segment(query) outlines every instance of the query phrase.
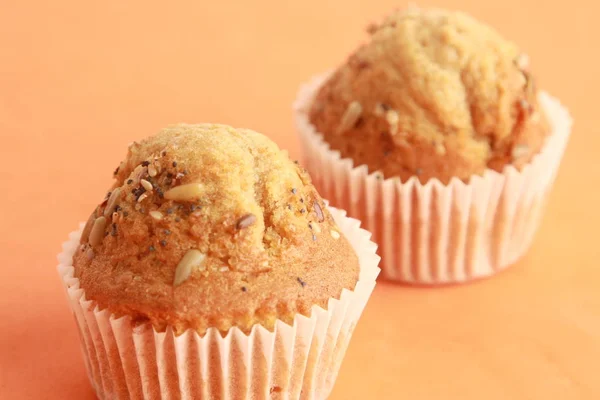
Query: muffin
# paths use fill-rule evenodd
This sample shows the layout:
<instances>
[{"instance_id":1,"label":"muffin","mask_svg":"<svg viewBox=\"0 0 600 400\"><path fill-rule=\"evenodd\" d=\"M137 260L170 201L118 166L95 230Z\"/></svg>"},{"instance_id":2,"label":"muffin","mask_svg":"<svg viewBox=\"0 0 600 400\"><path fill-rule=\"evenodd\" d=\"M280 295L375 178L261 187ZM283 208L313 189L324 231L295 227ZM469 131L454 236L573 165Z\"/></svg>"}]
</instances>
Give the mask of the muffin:
<instances>
[{"instance_id":1,"label":"muffin","mask_svg":"<svg viewBox=\"0 0 600 400\"><path fill-rule=\"evenodd\" d=\"M330 392L351 333L375 283L378 259L365 231L339 211L327 207L313 186L307 173L266 137L252 131L220 125L175 125L141 142L130 145L127 156L114 173L115 182L103 201L95 208L85 226L66 244L59 267L78 323L90 379L100 398L244 398L248 397L293 398L321 398Z\"/></svg>"},{"instance_id":2,"label":"muffin","mask_svg":"<svg viewBox=\"0 0 600 400\"><path fill-rule=\"evenodd\" d=\"M527 55L491 28L462 13L442 10L412 8L392 13L381 24L369 26L370 40L351 54L345 63L331 73L317 78L302 88L295 106L296 125L304 148L306 166L318 190L336 206L348 209L350 215L363 220L379 245L383 277L404 282L430 284L459 282L491 275L515 262L530 245L569 135L571 122L567 111L555 100L537 89Z\"/></svg>"}]
</instances>

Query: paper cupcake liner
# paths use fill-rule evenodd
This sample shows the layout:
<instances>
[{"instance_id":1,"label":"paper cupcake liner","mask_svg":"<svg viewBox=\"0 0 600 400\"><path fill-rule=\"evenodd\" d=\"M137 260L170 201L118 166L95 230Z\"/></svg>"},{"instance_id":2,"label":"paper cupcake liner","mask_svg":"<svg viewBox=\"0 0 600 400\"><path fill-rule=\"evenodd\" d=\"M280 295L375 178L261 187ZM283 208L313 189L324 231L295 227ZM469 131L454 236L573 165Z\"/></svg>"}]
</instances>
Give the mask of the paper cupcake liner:
<instances>
[{"instance_id":1,"label":"paper cupcake liner","mask_svg":"<svg viewBox=\"0 0 600 400\"><path fill-rule=\"evenodd\" d=\"M326 310L314 305L309 317L297 315L292 326L278 320L272 332L256 324L248 335L234 327L223 337L217 329L211 327L203 337L191 329L176 337L170 327L164 332L156 332L150 324L134 326L129 317L117 318L108 311L99 309L85 294L74 274L72 256L78 247L82 228L70 235L60 255L58 268L79 331L85 363L90 381L100 399L325 399L331 391L354 328L374 287L379 270L375 244L369 240L371 234L360 228L360 222L345 216L345 212L330 207L331 213L356 252L360 263L359 279L353 291L343 289L339 299L330 299Z\"/></svg>"},{"instance_id":2,"label":"paper cupcake liner","mask_svg":"<svg viewBox=\"0 0 600 400\"><path fill-rule=\"evenodd\" d=\"M546 93L541 93L539 100L547 115L553 131L546 141L540 153L521 172L512 166L506 166L501 173L489 169L481 176L473 176L468 183L455 178L445 185L435 178L422 185L415 176L403 183L397 178L381 180L377 175L369 172L366 165L354 167L352 159L342 158L339 152L331 149L309 120L308 111L316 93L329 74L315 78L301 88L294 106L295 125L304 151L304 165L310 174L317 189L333 206L346 209L349 216L362 220L364 228L373 233L373 240L378 244L383 278L401 282L425 285L455 283L491 276L512 264L527 251L540 222L545 205L569 137L572 123L569 113L558 101Z\"/></svg>"}]
</instances>

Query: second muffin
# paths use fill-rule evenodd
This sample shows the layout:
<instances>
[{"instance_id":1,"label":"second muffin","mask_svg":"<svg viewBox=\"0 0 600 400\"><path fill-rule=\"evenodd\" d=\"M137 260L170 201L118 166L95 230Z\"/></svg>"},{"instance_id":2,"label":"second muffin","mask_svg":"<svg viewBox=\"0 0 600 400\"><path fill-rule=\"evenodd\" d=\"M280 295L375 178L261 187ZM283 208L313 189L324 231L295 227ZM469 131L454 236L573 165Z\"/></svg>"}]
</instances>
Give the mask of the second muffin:
<instances>
[{"instance_id":1,"label":"second muffin","mask_svg":"<svg viewBox=\"0 0 600 400\"><path fill-rule=\"evenodd\" d=\"M416 283L440 283L457 282L490 275L515 261L527 248L535 231L570 130L570 118L558 103L537 91L527 56L493 30L462 13L435 9L414 9L392 13L382 24L370 27L371 41L351 54L348 61L328 76L319 78L303 89L295 106L297 127L305 150L307 168L319 189L334 205L346 207L352 215L363 220L380 246L384 278Z\"/></svg>"}]
</instances>

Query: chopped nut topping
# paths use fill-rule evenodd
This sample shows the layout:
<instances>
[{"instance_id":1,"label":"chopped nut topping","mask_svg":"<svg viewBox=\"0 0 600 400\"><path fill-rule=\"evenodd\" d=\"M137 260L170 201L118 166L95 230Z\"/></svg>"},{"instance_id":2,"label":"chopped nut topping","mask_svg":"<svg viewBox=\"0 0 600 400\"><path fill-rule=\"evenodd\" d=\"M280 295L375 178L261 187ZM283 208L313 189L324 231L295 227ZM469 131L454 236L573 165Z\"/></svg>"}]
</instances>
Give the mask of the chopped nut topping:
<instances>
[{"instance_id":1,"label":"chopped nut topping","mask_svg":"<svg viewBox=\"0 0 600 400\"><path fill-rule=\"evenodd\" d=\"M340 238L340 233L335 230L332 229L330 232L331 236L335 239L336 239L336 240Z\"/></svg>"},{"instance_id":2,"label":"chopped nut topping","mask_svg":"<svg viewBox=\"0 0 600 400\"><path fill-rule=\"evenodd\" d=\"M148 173L150 177L154 177L156 176L158 172L155 166L153 165L149 165L148 168Z\"/></svg>"}]
</instances>

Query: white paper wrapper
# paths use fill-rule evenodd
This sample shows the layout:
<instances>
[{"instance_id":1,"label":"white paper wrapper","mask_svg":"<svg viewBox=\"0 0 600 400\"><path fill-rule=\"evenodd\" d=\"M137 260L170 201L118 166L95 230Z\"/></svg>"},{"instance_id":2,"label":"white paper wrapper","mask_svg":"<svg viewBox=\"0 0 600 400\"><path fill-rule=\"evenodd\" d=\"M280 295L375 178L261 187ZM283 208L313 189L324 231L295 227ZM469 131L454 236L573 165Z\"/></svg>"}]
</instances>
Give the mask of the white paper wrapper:
<instances>
[{"instance_id":1,"label":"white paper wrapper","mask_svg":"<svg viewBox=\"0 0 600 400\"><path fill-rule=\"evenodd\" d=\"M161 333L155 331L150 325L134 326L128 317L116 318L107 311L98 309L92 301L87 300L72 267L72 256L78 245L82 228L71 234L60 255L58 269L79 330L85 363L90 381L100 399L188 399L325 399L331 391L353 330L374 287L379 270L375 244L369 240L371 234L360 228L360 221L345 217L345 212L329 208L339 226L357 253L360 264L360 276L354 291L344 290L339 299L329 299L327 311L314 305L310 317L297 315L292 326L277 320L273 333L256 324L248 335L233 327L224 338L216 329L211 329L202 337L190 330L176 337L170 329Z\"/></svg>"},{"instance_id":2,"label":"white paper wrapper","mask_svg":"<svg viewBox=\"0 0 600 400\"><path fill-rule=\"evenodd\" d=\"M382 180L375 174L370 174L366 165L355 167L351 159L343 159L338 151L332 150L308 119L308 111L318 89L330 74L326 74L315 78L301 88L294 106L295 125L304 150L304 164L320 194L329 200L333 206L346 209L349 216L362 220L364 227L373 233L373 240L378 244L383 278L391 280L416 284L438 284L455 283L490 276L514 263L529 248L542 216L545 204L570 134L572 120L567 110L555 99L545 93L540 94L540 103L547 115L553 130L540 153L521 172L509 165L500 173L490 169L481 176L474 176L467 184L456 178L446 185L435 179L421 185L416 176L403 183L397 178Z\"/></svg>"}]
</instances>

